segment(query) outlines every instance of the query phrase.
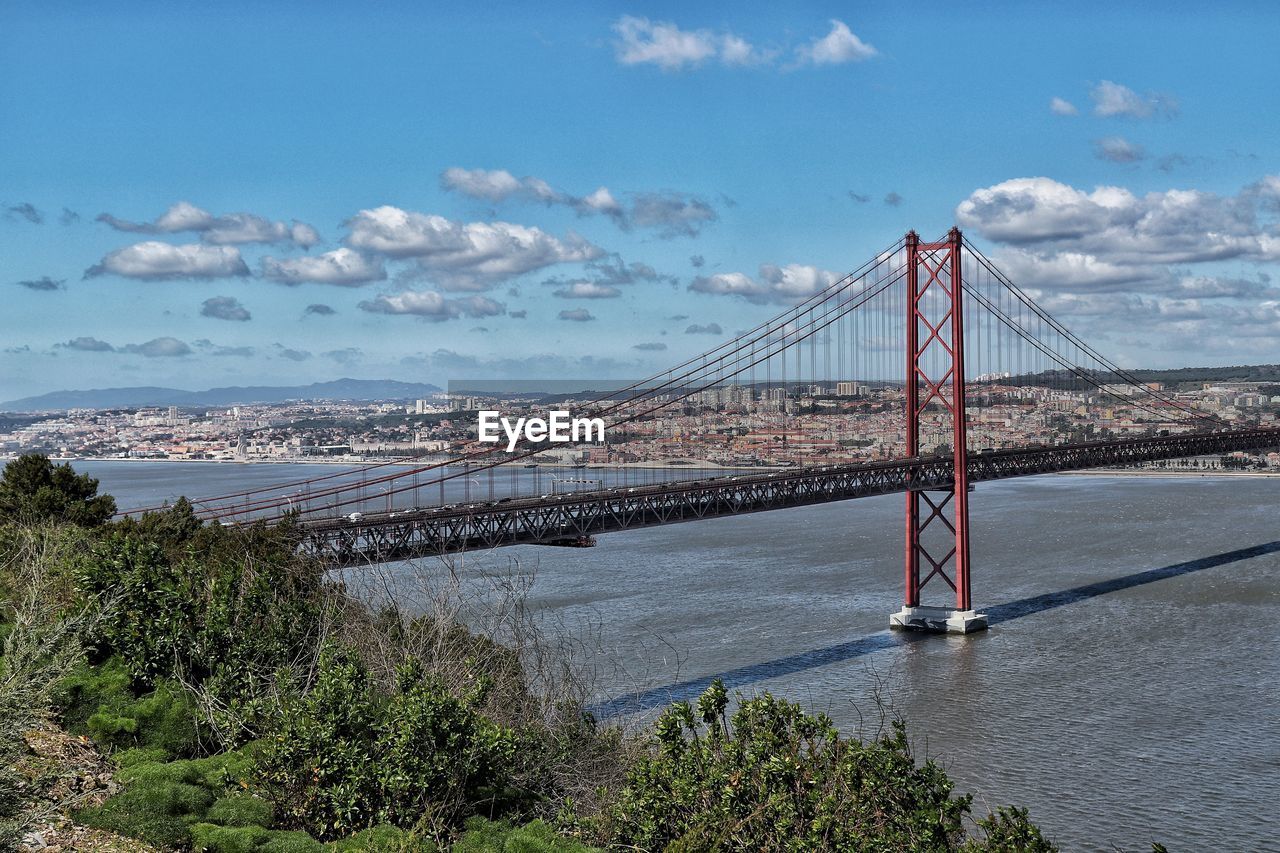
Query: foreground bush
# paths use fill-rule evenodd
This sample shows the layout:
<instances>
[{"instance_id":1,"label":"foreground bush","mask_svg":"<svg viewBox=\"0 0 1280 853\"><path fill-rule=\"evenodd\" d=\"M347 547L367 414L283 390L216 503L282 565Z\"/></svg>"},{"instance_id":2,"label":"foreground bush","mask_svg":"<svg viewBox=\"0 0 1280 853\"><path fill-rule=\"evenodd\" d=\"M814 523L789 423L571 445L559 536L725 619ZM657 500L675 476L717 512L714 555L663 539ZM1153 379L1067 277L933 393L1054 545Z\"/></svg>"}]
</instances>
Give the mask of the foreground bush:
<instances>
[{"instance_id":1,"label":"foreground bush","mask_svg":"<svg viewBox=\"0 0 1280 853\"><path fill-rule=\"evenodd\" d=\"M89 735L102 747L120 750L149 749L160 759L194 757L200 750L195 703L179 685L163 680L156 683L155 689L140 697L133 692L131 675L122 659L114 656L98 666L82 663L59 683L56 695L62 710L62 723L71 733Z\"/></svg>"},{"instance_id":2,"label":"foreground bush","mask_svg":"<svg viewBox=\"0 0 1280 853\"><path fill-rule=\"evenodd\" d=\"M85 534L78 529L45 524L26 528L0 527L0 850L10 849L45 816L51 804L37 802L43 785L33 784L29 770L19 769L29 755L26 737L30 731L51 725L59 683L81 660L84 636L94 633L100 613L96 606L73 607L65 567L70 557L81 549Z\"/></svg>"},{"instance_id":3,"label":"foreground bush","mask_svg":"<svg viewBox=\"0 0 1280 853\"><path fill-rule=\"evenodd\" d=\"M190 508L176 507L113 530L80 564L78 583L85 594L112 597L114 606L97 642L101 653L118 655L136 686L147 686L164 677L180 677L192 686L209 688L221 704L247 702L269 690L276 670L314 651L323 605L320 570L295 556L293 538L287 529L250 528L244 531L227 531L217 525L191 529L186 517Z\"/></svg>"},{"instance_id":4,"label":"foreground bush","mask_svg":"<svg viewBox=\"0 0 1280 853\"><path fill-rule=\"evenodd\" d=\"M248 760L242 753L227 753L203 759L166 762L151 759L154 753L138 750L130 753L117 777L125 786L124 790L101 805L80 810L75 815L77 820L87 825L140 839L157 846L186 849L192 843L191 825L208 819L210 810L218 804L235 777L244 772Z\"/></svg>"},{"instance_id":5,"label":"foreground bush","mask_svg":"<svg viewBox=\"0 0 1280 853\"><path fill-rule=\"evenodd\" d=\"M87 475L77 475L70 464L54 465L45 455L27 454L7 463L0 478L0 520L30 524L67 523L85 527L101 525L115 513L115 500L108 495L97 495L98 481Z\"/></svg>"},{"instance_id":6,"label":"foreground bush","mask_svg":"<svg viewBox=\"0 0 1280 853\"><path fill-rule=\"evenodd\" d=\"M376 614L325 579L320 567L298 557L290 524L234 530L201 523L184 501L137 520L83 528L67 521L34 527L0 524L0 758L0 848L37 819L21 799L24 780L13 766L25 751L24 729L47 720L55 702L64 727L89 736L115 759L123 791L76 814L80 821L164 847L214 852L347 850L577 853L596 848L683 851L738 850L1053 850L1022 810L1006 809L976 822L981 838L965 839L971 799L952 795L952 782L930 761L917 766L901 723L870 743L841 738L828 719L767 695L742 701L729 719L729 698L718 682L694 706L677 702L644 739L601 727L584 711L580 686L555 674L564 660L530 642L530 624L498 622L474 633L449 606L402 615L395 603ZM47 518L80 511L88 486L61 474L63 505L45 495ZM29 495L42 465L26 462L6 494ZM506 598L507 613L520 613L521 599Z\"/></svg>"},{"instance_id":7,"label":"foreground bush","mask_svg":"<svg viewBox=\"0 0 1280 853\"><path fill-rule=\"evenodd\" d=\"M933 761L916 764L902 722L895 721L886 735L867 743L841 737L825 715L807 716L798 705L765 694L742 702L729 720L727 691L718 680L699 698L696 710L687 702L677 702L658 719L652 752L632 765L625 787L601 825L610 843L645 850L694 851L792 851L825 850L943 851L959 849L965 841L964 820L970 810L971 796L952 797L953 783ZM1008 847L1002 841L1020 837L1025 811L991 823L1003 843L993 848L970 844L969 849L1052 850L1049 846Z\"/></svg>"},{"instance_id":8,"label":"foreground bush","mask_svg":"<svg viewBox=\"0 0 1280 853\"><path fill-rule=\"evenodd\" d=\"M477 712L484 691L481 683L470 696L459 699L411 664L403 668L396 690L384 696L370 683L364 666L349 649L329 646L322 655L317 683L304 697L288 704L277 728L263 742L251 780L253 787L275 806L278 818L289 826L305 829L321 839L334 839L381 823L406 828L423 825L433 837L443 839L470 814L501 812L515 794L506 788L518 747L515 735Z\"/></svg>"}]
</instances>

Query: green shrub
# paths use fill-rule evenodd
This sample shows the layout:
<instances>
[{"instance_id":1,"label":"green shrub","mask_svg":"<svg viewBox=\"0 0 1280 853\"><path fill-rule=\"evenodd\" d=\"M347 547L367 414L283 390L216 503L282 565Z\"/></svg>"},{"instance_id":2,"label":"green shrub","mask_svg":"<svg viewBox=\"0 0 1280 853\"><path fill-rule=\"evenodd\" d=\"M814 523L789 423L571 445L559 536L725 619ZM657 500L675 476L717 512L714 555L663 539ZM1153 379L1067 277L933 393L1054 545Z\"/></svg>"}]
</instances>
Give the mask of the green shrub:
<instances>
[{"instance_id":1,"label":"green shrub","mask_svg":"<svg viewBox=\"0 0 1280 853\"><path fill-rule=\"evenodd\" d=\"M159 762L138 762L121 769L116 777L124 784L134 783L178 782L202 786L212 792L219 793L237 781L251 767L251 759L244 750L216 754L205 758Z\"/></svg>"},{"instance_id":2,"label":"green shrub","mask_svg":"<svg viewBox=\"0 0 1280 853\"><path fill-rule=\"evenodd\" d=\"M259 853L322 853L324 846L305 832L295 831L273 830L268 835L265 841L258 849Z\"/></svg>"},{"instance_id":3,"label":"green shrub","mask_svg":"<svg viewBox=\"0 0 1280 853\"><path fill-rule=\"evenodd\" d=\"M150 529L143 523L120 524L80 564L77 580L84 593L110 595L116 604L102 628L99 645L103 654L118 654L135 687L145 688L168 676L180 674L189 682L206 687L224 703L247 701L273 687L278 669L313 653L321 607L321 572L294 554L295 537L286 526L229 531L218 525L192 529L182 523Z\"/></svg>"},{"instance_id":4,"label":"green shrub","mask_svg":"<svg viewBox=\"0 0 1280 853\"><path fill-rule=\"evenodd\" d=\"M202 786L162 779L137 780L101 805L80 810L75 816L77 821L86 825L134 837L162 847L185 847L190 841L188 825L202 817L214 801L214 794Z\"/></svg>"},{"instance_id":5,"label":"green shrub","mask_svg":"<svg viewBox=\"0 0 1280 853\"><path fill-rule=\"evenodd\" d=\"M192 842L192 826L202 823L224 823L250 829L254 823L264 830L271 820L270 805L243 793L226 794L227 788L239 774L245 772L249 760L243 752L225 753L200 759L169 761L145 760L161 752L154 749L133 749L120 754L128 759L115 776L125 788L101 805L81 810L75 815L80 822L166 847L184 847Z\"/></svg>"},{"instance_id":6,"label":"green shrub","mask_svg":"<svg viewBox=\"0 0 1280 853\"><path fill-rule=\"evenodd\" d=\"M192 849L201 853L322 853L324 846L304 832L272 830L257 826L233 827L204 823L196 823L190 827Z\"/></svg>"},{"instance_id":7,"label":"green shrub","mask_svg":"<svg viewBox=\"0 0 1280 853\"><path fill-rule=\"evenodd\" d=\"M89 734L88 719L99 711L123 708L134 700L135 696L130 688L131 677L122 659L114 658L96 666L83 662L59 683L55 698L64 727L76 734Z\"/></svg>"},{"instance_id":8,"label":"green shrub","mask_svg":"<svg viewBox=\"0 0 1280 853\"><path fill-rule=\"evenodd\" d=\"M967 844L965 850L986 851L993 853L1053 853L1057 848L1044 838L1039 828L1030 822L1028 810L1014 807L1001 807L995 813L976 821L985 838L980 842L974 841Z\"/></svg>"},{"instance_id":9,"label":"green shrub","mask_svg":"<svg viewBox=\"0 0 1280 853\"><path fill-rule=\"evenodd\" d=\"M888 734L869 744L841 738L825 715L808 716L798 706L766 694L742 701L729 722L726 716L728 695L718 680L697 701L697 717L688 702L675 703L657 722L653 753L636 761L606 823L611 842L651 850L946 850L956 848L964 836L962 822L969 809L970 797L952 798L952 783L933 762L915 763L902 725L896 722Z\"/></svg>"},{"instance_id":10,"label":"green shrub","mask_svg":"<svg viewBox=\"0 0 1280 853\"><path fill-rule=\"evenodd\" d=\"M139 746L154 750L161 750L170 757L192 755L198 749L199 737L195 721L195 708L186 693L168 682L158 682L154 691L122 706L101 708L86 720L86 727L97 742L117 747L130 747Z\"/></svg>"},{"instance_id":11,"label":"green shrub","mask_svg":"<svg viewBox=\"0 0 1280 853\"><path fill-rule=\"evenodd\" d=\"M115 500L107 495L97 496L98 480L85 475L77 475L70 464L54 465L46 455L26 454L7 463L0 478L0 520L31 524L53 521L88 527L101 525L115 513Z\"/></svg>"},{"instance_id":12,"label":"green shrub","mask_svg":"<svg viewBox=\"0 0 1280 853\"><path fill-rule=\"evenodd\" d=\"M141 764L158 763L168 760L171 756L167 750L156 747L136 747L115 752L112 757L118 767L122 769L127 769Z\"/></svg>"},{"instance_id":13,"label":"green shrub","mask_svg":"<svg viewBox=\"0 0 1280 853\"><path fill-rule=\"evenodd\" d=\"M574 840L560 837L551 826L540 820L516 827L506 822L490 821L474 816L466 822L466 831L451 849L455 853L591 853L597 848L589 848Z\"/></svg>"},{"instance_id":14,"label":"green shrub","mask_svg":"<svg viewBox=\"0 0 1280 853\"><path fill-rule=\"evenodd\" d=\"M225 826L201 822L190 826L191 848L202 853L251 853L260 849L270 835L270 830L261 826Z\"/></svg>"},{"instance_id":15,"label":"green shrub","mask_svg":"<svg viewBox=\"0 0 1280 853\"><path fill-rule=\"evenodd\" d=\"M151 760L194 755L200 746L194 706L185 691L168 681L157 682L154 690L142 697L136 697L131 688L132 679L122 659L114 657L96 667L84 663L60 682L57 694L63 725L73 733L89 735L102 746L126 750L145 748Z\"/></svg>"},{"instance_id":16,"label":"green shrub","mask_svg":"<svg viewBox=\"0 0 1280 853\"><path fill-rule=\"evenodd\" d=\"M270 804L249 794L237 792L223 797L216 801L208 812L207 817L210 822L230 827L245 827L254 826L271 827L273 818L273 811Z\"/></svg>"},{"instance_id":17,"label":"green shrub","mask_svg":"<svg viewBox=\"0 0 1280 853\"><path fill-rule=\"evenodd\" d=\"M489 808L509 795L505 788L517 748L515 736L481 715L475 708L483 699L482 690L460 700L412 665L401 672L397 689L384 696L369 683L366 669L350 649L330 645L323 651L317 683L305 697L289 704L279 728L263 741L256 767L247 780L277 806L276 815L284 824L306 829L321 839L332 839L382 823L405 827L422 824L440 838L484 803Z\"/></svg>"},{"instance_id":18,"label":"green shrub","mask_svg":"<svg viewBox=\"0 0 1280 853\"><path fill-rule=\"evenodd\" d=\"M440 847L433 841L421 838L405 830L386 824L381 824L326 844L325 849L334 853L438 853Z\"/></svg>"}]
</instances>

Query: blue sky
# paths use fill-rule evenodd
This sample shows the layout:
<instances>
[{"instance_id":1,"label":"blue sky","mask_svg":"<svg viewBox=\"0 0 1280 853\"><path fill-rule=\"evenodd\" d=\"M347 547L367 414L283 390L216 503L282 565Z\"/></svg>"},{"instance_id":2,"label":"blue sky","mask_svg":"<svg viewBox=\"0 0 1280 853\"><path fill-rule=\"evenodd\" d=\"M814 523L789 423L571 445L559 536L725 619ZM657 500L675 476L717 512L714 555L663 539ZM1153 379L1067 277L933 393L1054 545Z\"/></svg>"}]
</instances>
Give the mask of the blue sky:
<instances>
[{"instance_id":1,"label":"blue sky","mask_svg":"<svg viewBox=\"0 0 1280 853\"><path fill-rule=\"evenodd\" d=\"M1280 11L1273 4L1074 4L1069 18L1047 4L757 3L697 9L685 4L447 4L443 3L5 3L0 15L0 288L6 302L0 400L67 387L300 383L346 376L444 381L465 376L638 375L666 366L759 321L913 229L937 233L956 223L1078 332L1130 365L1149 366L1280 361L1280 124L1276 96Z\"/></svg>"}]
</instances>

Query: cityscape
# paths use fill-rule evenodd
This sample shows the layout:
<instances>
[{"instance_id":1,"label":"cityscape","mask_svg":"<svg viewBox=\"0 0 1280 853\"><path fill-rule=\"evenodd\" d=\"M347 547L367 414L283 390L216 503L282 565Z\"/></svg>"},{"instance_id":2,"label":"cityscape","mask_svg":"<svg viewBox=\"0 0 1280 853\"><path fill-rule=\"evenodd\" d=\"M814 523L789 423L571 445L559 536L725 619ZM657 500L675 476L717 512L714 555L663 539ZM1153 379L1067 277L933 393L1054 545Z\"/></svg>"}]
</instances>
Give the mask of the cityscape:
<instances>
[{"instance_id":1,"label":"cityscape","mask_svg":"<svg viewBox=\"0 0 1280 853\"><path fill-rule=\"evenodd\" d=\"M363 462L407 457L443 459L476 450L476 412L489 408L508 414L539 413L547 408L536 395L453 395L443 392L433 397L404 402L306 401L221 408L176 406L114 411L76 409L55 413L30 413L0 435L0 451L11 456L38 451L62 459L133 459L238 462ZM729 468L842 464L891 459L901 455L905 446L902 383L842 381L780 387L733 384L696 391L677 401L664 400L661 410L592 445L546 450L536 457L539 464L604 466L712 464ZM983 450L1193 431L1179 408L1154 409L1124 384L1080 391L986 377L969 386L970 448ZM1173 398L1226 423L1241 425L1274 425L1280 412L1280 386L1264 382L1205 382L1190 390L1177 389ZM1240 468L1280 467L1277 452L1237 452L1231 457ZM947 418L934 411L932 440L926 428L926 447L946 445ZM563 402L586 411L597 398L586 395Z\"/></svg>"}]
</instances>

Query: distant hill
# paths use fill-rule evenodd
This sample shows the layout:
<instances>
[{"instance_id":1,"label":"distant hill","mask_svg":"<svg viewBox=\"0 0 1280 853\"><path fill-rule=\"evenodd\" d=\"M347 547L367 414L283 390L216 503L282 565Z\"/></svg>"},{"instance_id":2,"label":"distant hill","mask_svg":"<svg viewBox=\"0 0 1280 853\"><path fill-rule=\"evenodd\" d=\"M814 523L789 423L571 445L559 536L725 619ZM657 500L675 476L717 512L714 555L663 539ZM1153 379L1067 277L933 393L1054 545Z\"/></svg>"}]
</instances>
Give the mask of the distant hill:
<instances>
[{"instance_id":1,"label":"distant hill","mask_svg":"<svg viewBox=\"0 0 1280 853\"><path fill-rule=\"evenodd\" d=\"M1280 365L1271 364L1213 367L1198 367L1163 369L1144 369L1138 368L1127 370L1127 374L1144 383L1158 383L1174 387L1193 387L1210 382L1248 382L1270 384L1280 384ZM1029 384L1073 386L1079 382L1076 375L1063 370L1051 370L1045 372L1015 377L1011 379L1024 381ZM1124 376L1106 371L1088 370L1088 374L1097 382L1123 384L1127 381Z\"/></svg>"},{"instance_id":2,"label":"distant hill","mask_svg":"<svg viewBox=\"0 0 1280 853\"><path fill-rule=\"evenodd\" d=\"M0 403L0 411L19 412L58 410L74 408L104 409L155 406L222 406L285 402L293 400L400 400L421 398L442 391L439 387L431 384L384 380L364 380L344 378L302 386L233 386L194 391L157 387L136 387L61 391Z\"/></svg>"}]
</instances>

